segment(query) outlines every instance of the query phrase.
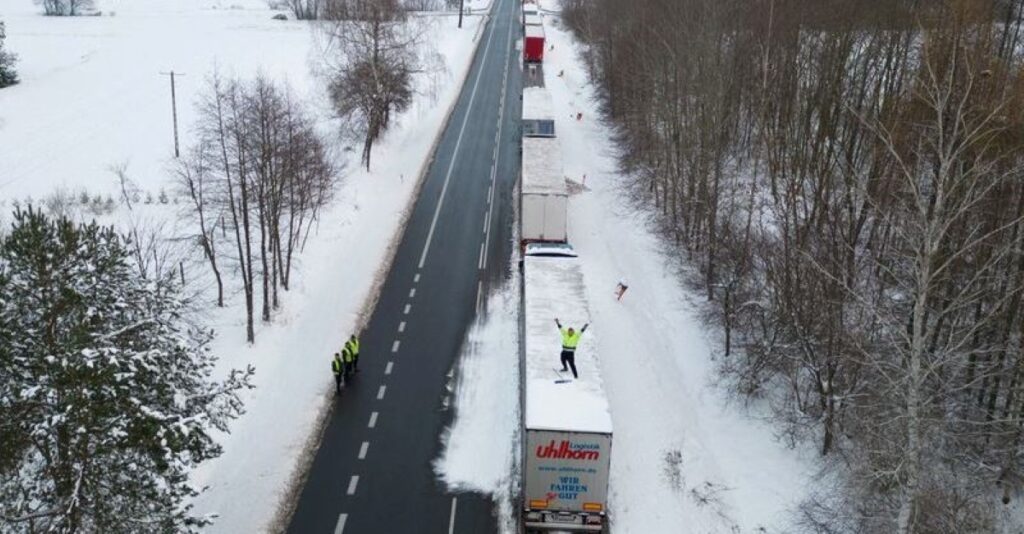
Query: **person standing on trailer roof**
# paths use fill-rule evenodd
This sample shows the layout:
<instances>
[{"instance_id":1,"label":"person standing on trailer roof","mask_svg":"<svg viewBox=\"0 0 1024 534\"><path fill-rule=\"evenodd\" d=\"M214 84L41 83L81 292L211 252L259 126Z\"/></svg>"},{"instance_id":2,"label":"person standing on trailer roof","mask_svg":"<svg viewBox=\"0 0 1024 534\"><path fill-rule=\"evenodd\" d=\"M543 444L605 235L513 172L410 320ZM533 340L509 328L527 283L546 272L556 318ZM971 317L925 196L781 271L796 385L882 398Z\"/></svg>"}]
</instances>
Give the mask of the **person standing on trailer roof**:
<instances>
[{"instance_id":1,"label":"person standing on trailer roof","mask_svg":"<svg viewBox=\"0 0 1024 534\"><path fill-rule=\"evenodd\" d=\"M589 325L589 323L585 324L579 331L575 331L573 327L564 328L557 317L555 322L562 336L562 350L560 356L563 372L571 368L574 378L578 378L578 374L574 360L575 352L581 337Z\"/></svg>"}]
</instances>

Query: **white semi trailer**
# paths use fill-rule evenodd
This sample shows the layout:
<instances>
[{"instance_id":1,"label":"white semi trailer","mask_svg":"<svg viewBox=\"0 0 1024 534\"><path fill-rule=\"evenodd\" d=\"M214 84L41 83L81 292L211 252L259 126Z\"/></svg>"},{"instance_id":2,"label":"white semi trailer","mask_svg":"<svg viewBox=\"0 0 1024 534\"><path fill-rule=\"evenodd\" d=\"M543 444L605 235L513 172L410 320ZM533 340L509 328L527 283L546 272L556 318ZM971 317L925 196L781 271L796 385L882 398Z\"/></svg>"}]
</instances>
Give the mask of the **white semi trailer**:
<instances>
[{"instance_id":1,"label":"white semi trailer","mask_svg":"<svg viewBox=\"0 0 1024 534\"><path fill-rule=\"evenodd\" d=\"M580 376L574 379L570 372L560 372L561 335L555 323L556 316L565 327L580 328L590 320L579 261L569 244L528 244L524 253L522 284L523 320L521 351L523 448L522 453L522 523L526 533L547 531L580 532L603 532L607 525L607 503L612 437L612 425L608 401L603 390L594 329L590 328L584 333L577 349L576 363Z\"/></svg>"},{"instance_id":2,"label":"white semi trailer","mask_svg":"<svg viewBox=\"0 0 1024 534\"><path fill-rule=\"evenodd\" d=\"M523 242L566 242L568 237L567 213L568 201L568 190L562 168L562 157L558 138L532 137L524 137L522 141L522 175L520 205L520 235Z\"/></svg>"}]
</instances>

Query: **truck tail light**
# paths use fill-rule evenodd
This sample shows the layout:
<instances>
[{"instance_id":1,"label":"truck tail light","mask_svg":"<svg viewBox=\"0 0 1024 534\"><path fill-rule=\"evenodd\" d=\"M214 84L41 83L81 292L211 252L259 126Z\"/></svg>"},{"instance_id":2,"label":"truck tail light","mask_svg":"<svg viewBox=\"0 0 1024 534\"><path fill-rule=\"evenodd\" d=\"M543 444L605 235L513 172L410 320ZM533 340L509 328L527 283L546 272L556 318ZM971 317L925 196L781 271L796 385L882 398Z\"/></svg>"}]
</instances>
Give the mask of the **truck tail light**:
<instances>
[{"instance_id":1,"label":"truck tail light","mask_svg":"<svg viewBox=\"0 0 1024 534\"><path fill-rule=\"evenodd\" d=\"M600 503L584 503L582 508L586 511L595 512L599 512L603 511L603 505Z\"/></svg>"},{"instance_id":2,"label":"truck tail light","mask_svg":"<svg viewBox=\"0 0 1024 534\"><path fill-rule=\"evenodd\" d=\"M530 508L534 508L545 509L548 507L548 502L545 500L530 500Z\"/></svg>"}]
</instances>

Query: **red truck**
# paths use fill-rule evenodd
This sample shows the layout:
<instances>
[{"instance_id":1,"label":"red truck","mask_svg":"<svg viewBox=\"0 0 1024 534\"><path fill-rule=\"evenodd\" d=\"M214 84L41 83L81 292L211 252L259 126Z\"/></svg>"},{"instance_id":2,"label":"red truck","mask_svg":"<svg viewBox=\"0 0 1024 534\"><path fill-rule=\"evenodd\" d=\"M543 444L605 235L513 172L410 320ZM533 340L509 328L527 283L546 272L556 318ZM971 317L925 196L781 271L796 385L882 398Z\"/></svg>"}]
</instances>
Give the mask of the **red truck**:
<instances>
[{"instance_id":1,"label":"red truck","mask_svg":"<svg viewBox=\"0 0 1024 534\"><path fill-rule=\"evenodd\" d=\"M527 63L539 63L543 61L543 57L545 42L544 30L542 26L534 25L525 25L524 52L524 61Z\"/></svg>"}]
</instances>

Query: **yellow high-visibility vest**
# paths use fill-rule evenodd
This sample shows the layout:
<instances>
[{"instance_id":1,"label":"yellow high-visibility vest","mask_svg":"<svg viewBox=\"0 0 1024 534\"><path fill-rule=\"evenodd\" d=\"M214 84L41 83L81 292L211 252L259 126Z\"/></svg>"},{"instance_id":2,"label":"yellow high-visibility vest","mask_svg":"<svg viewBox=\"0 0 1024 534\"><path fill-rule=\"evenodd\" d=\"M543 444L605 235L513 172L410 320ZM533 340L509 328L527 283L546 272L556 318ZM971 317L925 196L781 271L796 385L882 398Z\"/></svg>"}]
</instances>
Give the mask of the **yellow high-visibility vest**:
<instances>
[{"instance_id":1,"label":"yellow high-visibility vest","mask_svg":"<svg viewBox=\"0 0 1024 534\"><path fill-rule=\"evenodd\" d=\"M568 329L561 329L562 339L562 345L563 349L570 350L575 350L578 345L582 332L578 331L574 331L571 335L568 331Z\"/></svg>"}]
</instances>

